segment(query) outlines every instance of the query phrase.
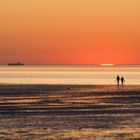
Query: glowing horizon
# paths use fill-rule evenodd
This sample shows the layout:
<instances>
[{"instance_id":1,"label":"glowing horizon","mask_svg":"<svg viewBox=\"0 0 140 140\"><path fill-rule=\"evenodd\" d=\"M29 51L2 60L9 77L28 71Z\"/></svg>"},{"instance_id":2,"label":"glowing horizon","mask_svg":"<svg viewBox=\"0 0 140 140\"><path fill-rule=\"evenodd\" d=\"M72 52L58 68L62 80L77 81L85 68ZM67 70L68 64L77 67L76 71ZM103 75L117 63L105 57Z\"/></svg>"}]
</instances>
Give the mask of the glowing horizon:
<instances>
[{"instance_id":1,"label":"glowing horizon","mask_svg":"<svg viewBox=\"0 0 140 140\"><path fill-rule=\"evenodd\" d=\"M99 64L102 66L115 66L115 64Z\"/></svg>"},{"instance_id":2,"label":"glowing horizon","mask_svg":"<svg viewBox=\"0 0 140 140\"><path fill-rule=\"evenodd\" d=\"M0 14L1 18L0 27L1 34L0 35L0 64L6 64L12 62L21 62L27 64L140 64L139 49L140 51L140 27L139 29L140 21L140 1L134 0L118 0L114 1L110 0L66 0L53 0L49 1L41 0L42 1L34 0L11 0L0 1Z\"/></svg>"}]
</instances>

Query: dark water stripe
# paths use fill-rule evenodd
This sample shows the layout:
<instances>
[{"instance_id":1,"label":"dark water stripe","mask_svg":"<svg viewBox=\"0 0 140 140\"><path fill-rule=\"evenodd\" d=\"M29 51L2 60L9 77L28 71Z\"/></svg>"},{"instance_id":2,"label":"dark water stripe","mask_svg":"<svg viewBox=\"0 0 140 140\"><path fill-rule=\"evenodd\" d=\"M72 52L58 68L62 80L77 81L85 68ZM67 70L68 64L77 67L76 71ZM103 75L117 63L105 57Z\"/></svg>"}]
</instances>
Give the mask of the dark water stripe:
<instances>
[{"instance_id":1,"label":"dark water stripe","mask_svg":"<svg viewBox=\"0 0 140 140\"><path fill-rule=\"evenodd\" d=\"M69 110L57 111L59 110L55 111L57 110L52 111L54 110L50 111L51 110L47 111L46 110L44 111L38 111L40 112L36 111L30 112L23 111L19 109L20 110L16 109L18 110L14 110L10 111L12 110L7 111L9 110L2 111L1 110L0 115L16 114L27 115L46 115L44 114L49 115L77 115L75 114L79 115L86 114L90 115L97 114L95 115L100 114L132 114L130 113L135 114L139 114L140 116L140 109L126 110L118 110L120 109L112 110L99 110L83 111L76 110L74 111Z\"/></svg>"}]
</instances>

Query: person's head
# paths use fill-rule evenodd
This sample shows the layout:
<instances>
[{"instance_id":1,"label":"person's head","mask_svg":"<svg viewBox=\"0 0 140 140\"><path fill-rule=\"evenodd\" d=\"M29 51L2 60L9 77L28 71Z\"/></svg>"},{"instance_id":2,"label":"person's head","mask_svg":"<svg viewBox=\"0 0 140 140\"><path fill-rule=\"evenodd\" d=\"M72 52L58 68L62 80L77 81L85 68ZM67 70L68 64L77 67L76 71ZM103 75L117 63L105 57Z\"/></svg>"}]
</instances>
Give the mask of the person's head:
<instances>
[{"instance_id":1,"label":"person's head","mask_svg":"<svg viewBox=\"0 0 140 140\"><path fill-rule=\"evenodd\" d=\"M122 75L121 80L124 80L124 77Z\"/></svg>"}]
</instances>

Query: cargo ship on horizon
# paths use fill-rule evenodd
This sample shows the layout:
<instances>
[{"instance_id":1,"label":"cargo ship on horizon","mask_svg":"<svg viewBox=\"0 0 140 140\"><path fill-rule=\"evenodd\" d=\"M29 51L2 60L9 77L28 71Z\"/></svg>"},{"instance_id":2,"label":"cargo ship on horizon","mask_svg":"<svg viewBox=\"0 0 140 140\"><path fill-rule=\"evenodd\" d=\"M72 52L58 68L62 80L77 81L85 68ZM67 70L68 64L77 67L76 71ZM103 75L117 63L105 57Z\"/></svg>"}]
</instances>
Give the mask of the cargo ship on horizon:
<instances>
[{"instance_id":1,"label":"cargo ship on horizon","mask_svg":"<svg viewBox=\"0 0 140 140\"><path fill-rule=\"evenodd\" d=\"M15 63L8 63L8 66L22 66L25 65L19 62Z\"/></svg>"}]
</instances>

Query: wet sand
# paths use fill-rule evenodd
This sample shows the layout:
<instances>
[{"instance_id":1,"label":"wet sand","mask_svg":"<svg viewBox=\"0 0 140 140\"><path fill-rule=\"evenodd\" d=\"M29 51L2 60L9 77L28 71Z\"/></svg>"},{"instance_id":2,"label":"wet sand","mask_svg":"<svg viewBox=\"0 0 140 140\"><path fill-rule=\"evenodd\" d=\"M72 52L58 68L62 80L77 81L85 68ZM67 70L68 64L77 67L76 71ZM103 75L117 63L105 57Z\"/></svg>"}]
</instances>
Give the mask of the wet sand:
<instances>
[{"instance_id":1,"label":"wet sand","mask_svg":"<svg viewBox=\"0 0 140 140\"><path fill-rule=\"evenodd\" d=\"M70 85L72 86L64 85L0 85L0 139L3 140L7 139L20 140L27 140L31 139L36 140L136 140L140 139L140 86L115 86L111 85L107 86L85 85L77 86L79 85Z\"/></svg>"}]
</instances>

